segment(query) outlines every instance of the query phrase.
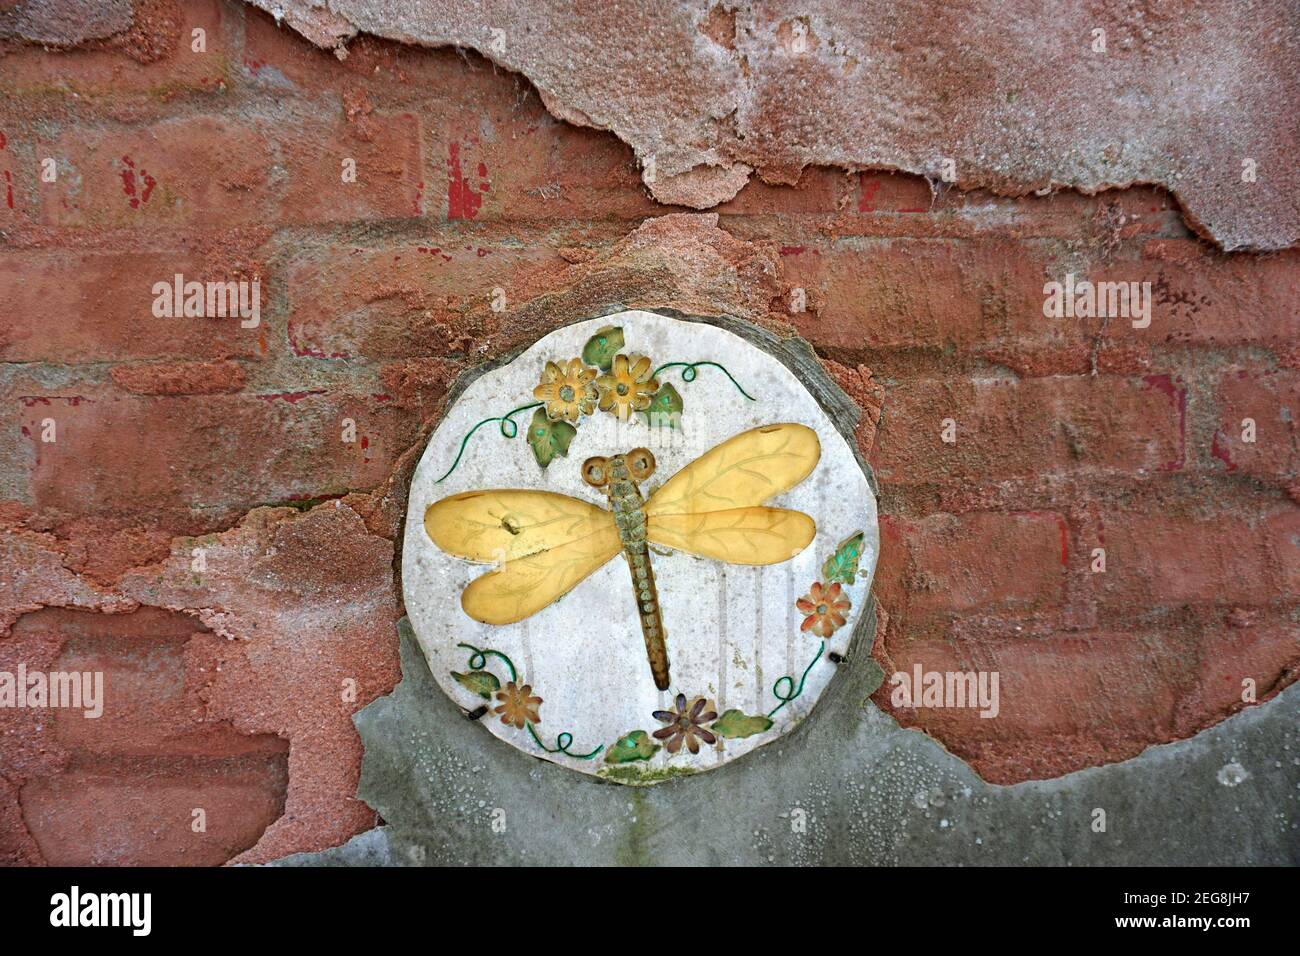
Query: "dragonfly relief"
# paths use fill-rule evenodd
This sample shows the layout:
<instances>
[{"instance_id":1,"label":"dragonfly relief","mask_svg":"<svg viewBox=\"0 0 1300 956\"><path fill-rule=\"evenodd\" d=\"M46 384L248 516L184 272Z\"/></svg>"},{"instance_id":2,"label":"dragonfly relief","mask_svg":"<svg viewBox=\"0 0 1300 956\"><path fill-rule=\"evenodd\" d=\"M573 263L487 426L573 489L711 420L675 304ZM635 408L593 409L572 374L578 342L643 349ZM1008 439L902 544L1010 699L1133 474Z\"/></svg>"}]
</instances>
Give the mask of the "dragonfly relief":
<instances>
[{"instance_id":1,"label":"dragonfly relief","mask_svg":"<svg viewBox=\"0 0 1300 956\"><path fill-rule=\"evenodd\" d=\"M473 580L462 593L462 607L472 619L495 626L519 622L552 604L621 552L627 563L654 684L661 690L669 688L669 665L663 616L652 567L650 545L735 564L756 566L777 564L793 558L811 542L817 530L813 519L802 512L765 506L765 502L801 483L816 467L822 451L816 433L805 425L788 423L762 426L732 436L687 465L646 498L640 488L655 473L655 458L648 449L638 448L621 455L588 458L580 468L583 481L606 494L608 508L568 495L536 490L480 490L455 494L429 505L423 523L428 536L442 551L472 561L497 564L498 568Z\"/></svg>"}]
</instances>

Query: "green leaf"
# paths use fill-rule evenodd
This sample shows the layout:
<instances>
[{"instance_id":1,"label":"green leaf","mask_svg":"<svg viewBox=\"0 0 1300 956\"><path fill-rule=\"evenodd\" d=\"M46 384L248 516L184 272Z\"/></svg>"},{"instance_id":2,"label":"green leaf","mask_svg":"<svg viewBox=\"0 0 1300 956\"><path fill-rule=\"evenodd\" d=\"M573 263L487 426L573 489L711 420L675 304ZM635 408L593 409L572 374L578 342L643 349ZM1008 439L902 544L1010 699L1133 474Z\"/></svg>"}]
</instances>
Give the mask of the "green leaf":
<instances>
[{"instance_id":1,"label":"green leaf","mask_svg":"<svg viewBox=\"0 0 1300 956\"><path fill-rule=\"evenodd\" d=\"M742 711L735 709L725 711L710 727L713 732L725 738L745 738L770 729L773 723L768 717L759 715L753 716L745 715Z\"/></svg>"},{"instance_id":2,"label":"green leaf","mask_svg":"<svg viewBox=\"0 0 1300 956\"><path fill-rule=\"evenodd\" d=\"M823 573L826 583L839 582L845 584L853 584L858 571L864 538L864 532L859 532L842 541L834 553L823 565Z\"/></svg>"},{"instance_id":3,"label":"green leaf","mask_svg":"<svg viewBox=\"0 0 1300 956\"><path fill-rule=\"evenodd\" d=\"M624 346L624 335L621 327L607 326L597 331L585 344L581 356L584 364L597 366L601 371L608 372L612 366L613 358Z\"/></svg>"},{"instance_id":4,"label":"green leaf","mask_svg":"<svg viewBox=\"0 0 1300 956\"><path fill-rule=\"evenodd\" d=\"M648 408L644 411L638 413L646 424L656 426L679 427L684 405L682 398L673 385L665 382L654 395Z\"/></svg>"},{"instance_id":5,"label":"green leaf","mask_svg":"<svg viewBox=\"0 0 1300 956\"><path fill-rule=\"evenodd\" d=\"M487 671L476 670L466 673L451 672L452 677L465 688L483 698L490 700L493 693L500 689L500 681L495 675Z\"/></svg>"},{"instance_id":6,"label":"green leaf","mask_svg":"<svg viewBox=\"0 0 1300 956\"><path fill-rule=\"evenodd\" d=\"M539 465L543 468L547 467L556 455L567 456L567 452L572 439L576 434L576 428L567 422L549 420L543 408L537 408L529 425L528 442Z\"/></svg>"},{"instance_id":7,"label":"green leaf","mask_svg":"<svg viewBox=\"0 0 1300 956\"><path fill-rule=\"evenodd\" d=\"M649 759L660 749L645 730L635 730L622 737L607 749L605 760L609 763L618 764Z\"/></svg>"}]
</instances>

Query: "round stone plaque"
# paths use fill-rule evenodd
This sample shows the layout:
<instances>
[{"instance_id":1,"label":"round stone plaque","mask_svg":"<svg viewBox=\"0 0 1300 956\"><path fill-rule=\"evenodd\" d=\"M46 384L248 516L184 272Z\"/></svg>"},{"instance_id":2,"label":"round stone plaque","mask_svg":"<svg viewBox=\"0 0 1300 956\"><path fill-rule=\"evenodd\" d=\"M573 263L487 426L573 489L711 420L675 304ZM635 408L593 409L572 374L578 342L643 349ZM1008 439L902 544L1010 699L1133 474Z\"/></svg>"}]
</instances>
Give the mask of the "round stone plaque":
<instances>
[{"instance_id":1,"label":"round stone plaque","mask_svg":"<svg viewBox=\"0 0 1300 956\"><path fill-rule=\"evenodd\" d=\"M412 480L403 548L403 589L407 613L437 683L480 726L514 748L582 772L625 783L650 783L719 766L787 733L810 713L832 676L866 604L878 550L876 502L854 453L811 393L777 356L724 328L642 311L630 311L574 324L547 335L509 363L479 376L459 395L430 439Z\"/></svg>"}]
</instances>

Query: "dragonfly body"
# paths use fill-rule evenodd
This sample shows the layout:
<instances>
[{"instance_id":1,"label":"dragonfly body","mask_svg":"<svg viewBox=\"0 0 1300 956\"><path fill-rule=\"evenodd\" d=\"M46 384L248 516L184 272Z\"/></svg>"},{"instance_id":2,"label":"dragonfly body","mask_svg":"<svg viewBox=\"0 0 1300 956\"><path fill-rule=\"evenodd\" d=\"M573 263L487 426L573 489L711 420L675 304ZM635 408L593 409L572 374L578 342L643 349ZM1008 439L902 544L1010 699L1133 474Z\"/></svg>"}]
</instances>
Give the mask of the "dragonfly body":
<instances>
[{"instance_id":1,"label":"dragonfly body","mask_svg":"<svg viewBox=\"0 0 1300 956\"><path fill-rule=\"evenodd\" d=\"M655 471L654 455L642 447L617 456L588 458L581 467L584 483L604 492L609 508L546 490L501 489L461 492L428 505L423 526L432 543L451 554L497 567L467 584L460 601L469 618L491 625L515 624L554 603L621 552L632 576L639 623L656 688L667 690L670 678L663 617L649 551L651 544L673 551L736 564L758 566L781 563L799 554L813 539L817 527L808 514L764 505L768 499L798 484L813 471L821 454L816 432L798 423L758 426L724 441L681 469L646 498L640 487ZM584 621L570 633L601 627L603 621Z\"/></svg>"},{"instance_id":2,"label":"dragonfly body","mask_svg":"<svg viewBox=\"0 0 1300 956\"><path fill-rule=\"evenodd\" d=\"M609 459L593 458L584 463L583 476L592 486L605 488L632 579L640 624L653 677L658 689L665 690L669 688L669 665L660 607L647 539L647 520L644 510L644 500L636 480L648 478L655 468L653 455L646 449L641 448Z\"/></svg>"}]
</instances>

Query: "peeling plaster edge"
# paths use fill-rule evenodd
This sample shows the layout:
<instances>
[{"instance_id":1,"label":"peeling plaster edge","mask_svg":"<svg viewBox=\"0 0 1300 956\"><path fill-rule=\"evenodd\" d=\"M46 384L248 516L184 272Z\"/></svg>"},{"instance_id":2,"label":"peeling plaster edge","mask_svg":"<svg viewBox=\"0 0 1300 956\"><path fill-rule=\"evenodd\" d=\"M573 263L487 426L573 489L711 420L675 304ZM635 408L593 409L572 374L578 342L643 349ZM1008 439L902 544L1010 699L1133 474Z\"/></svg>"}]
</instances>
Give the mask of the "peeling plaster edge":
<instances>
[{"instance_id":1,"label":"peeling plaster edge","mask_svg":"<svg viewBox=\"0 0 1300 956\"><path fill-rule=\"evenodd\" d=\"M784 173L770 173L761 167L756 169L742 161L703 163L647 181L644 166L641 173L644 186L656 202L704 211L734 199L756 174L764 183L795 185L808 168L834 168L852 174L867 172L897 173L917 176L933 182L933 172L921 163L858 163L834 159L823 162L802 163L793 181ZM322 32L321 26L273 4L273 0L243 0L246 4L267 13L321 49L331 49L340 60L346 59L348 42L360 35L416 47L474 52L496 68L523 78L535 89L544 108L558 121L611 134L630 147L639 161L642 152L613 126L603 124L553 92L544 90L525 70L497 59L493 52L465 39L424 40L402 32L378 33L363 29L342 14L326 8L318 12L329 16L332 30ZM1039 182L1010 184L1005 177L992 174L960 177L950 185L964 192L982 190L1003 198L1021 198L1046 189L1052 193L1071 189L1087 197L1144 186L1162 189L1175 199L1182 221L1192 233L1224 253L1262 254L1283 251L1300 245L1300 235L1291 235L1277 245L1244 241L1227 244L1191 208L1175 186L1162 181L1137 177L1122 181L1101 181L1085 184L1050 179L1045 186ZM710 168L720 173L707 199L691 200L681 183L682 179Z\"/></svg>"}]
</instances>

